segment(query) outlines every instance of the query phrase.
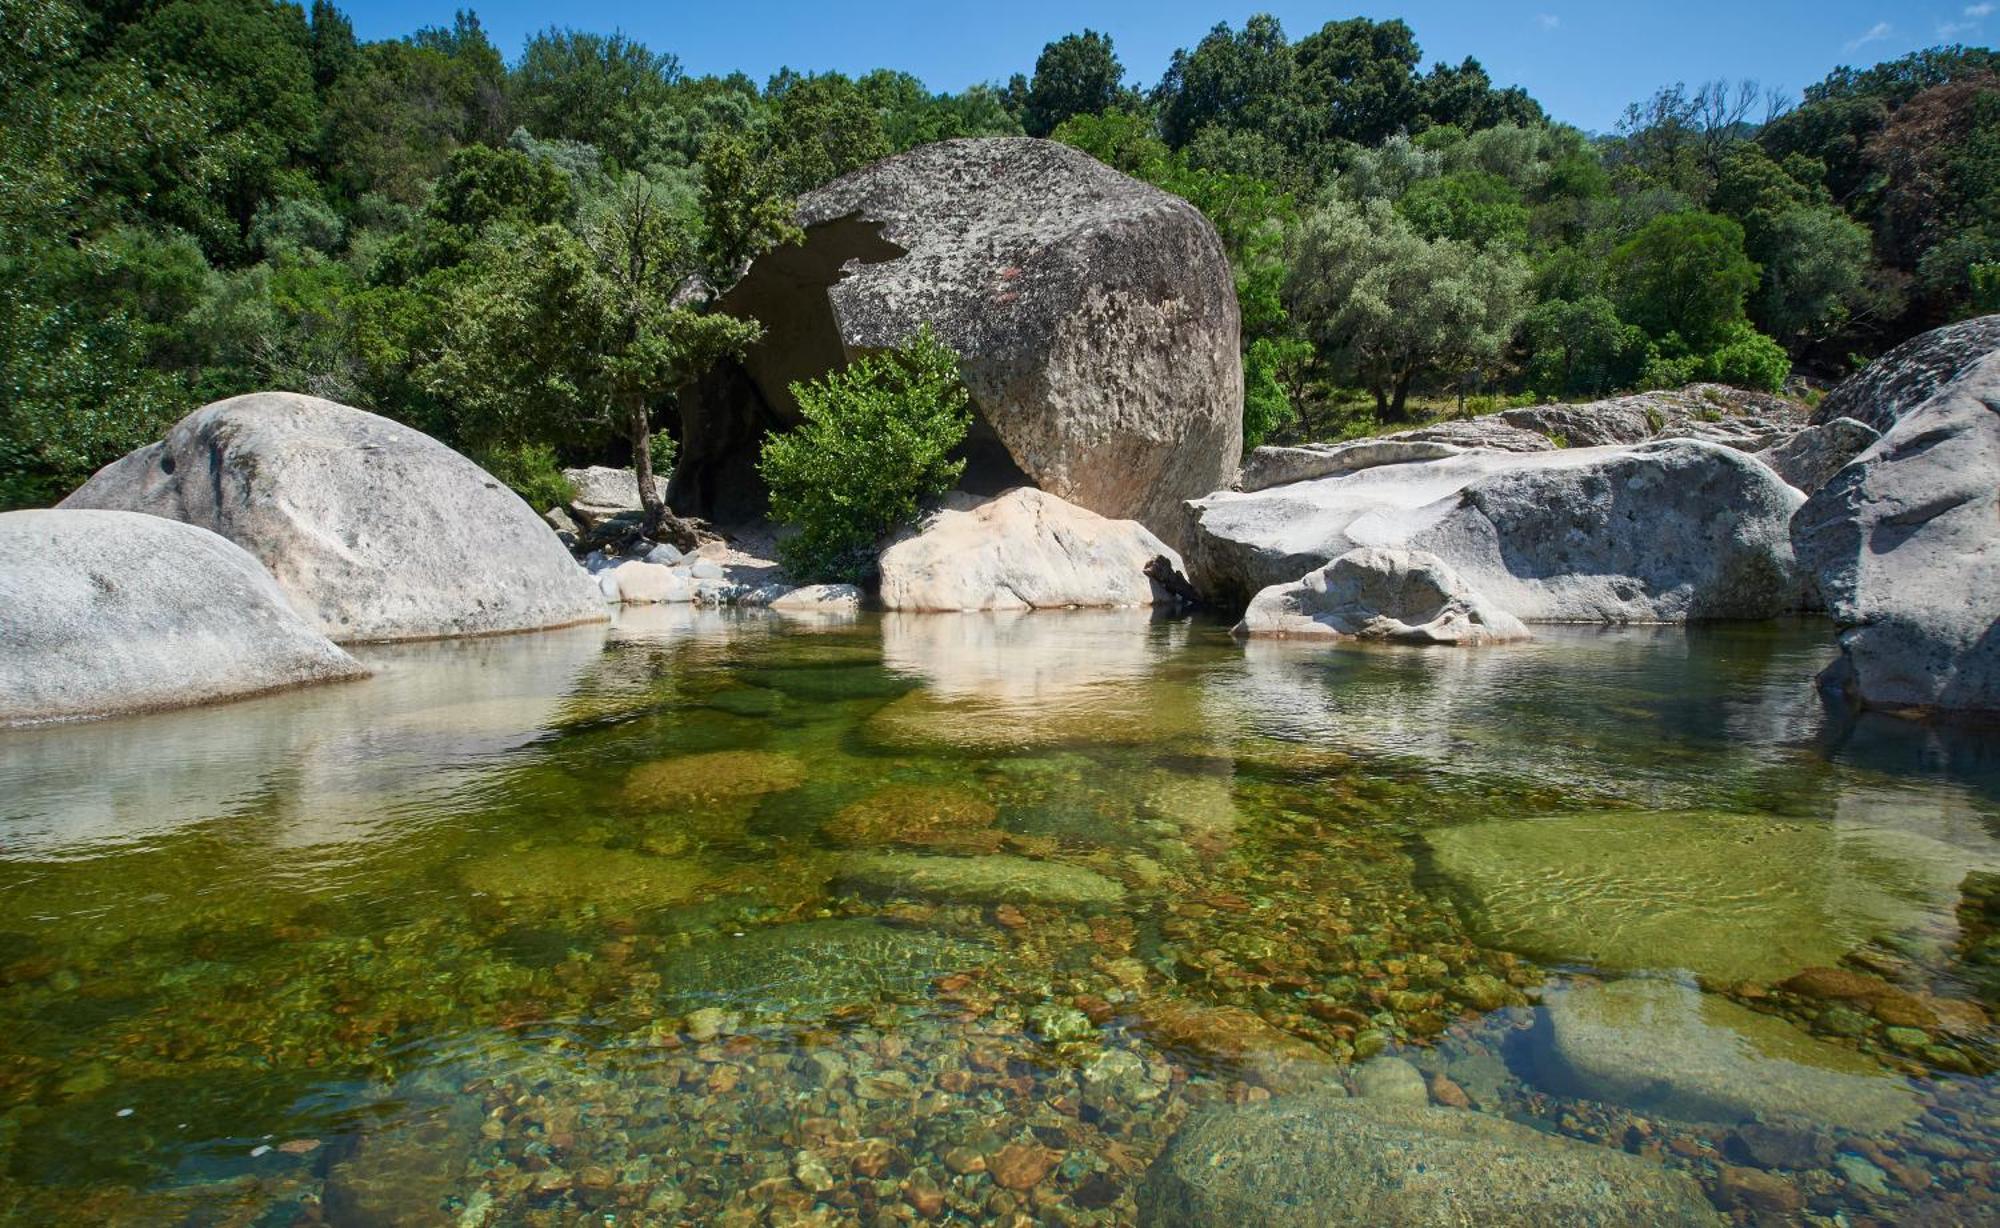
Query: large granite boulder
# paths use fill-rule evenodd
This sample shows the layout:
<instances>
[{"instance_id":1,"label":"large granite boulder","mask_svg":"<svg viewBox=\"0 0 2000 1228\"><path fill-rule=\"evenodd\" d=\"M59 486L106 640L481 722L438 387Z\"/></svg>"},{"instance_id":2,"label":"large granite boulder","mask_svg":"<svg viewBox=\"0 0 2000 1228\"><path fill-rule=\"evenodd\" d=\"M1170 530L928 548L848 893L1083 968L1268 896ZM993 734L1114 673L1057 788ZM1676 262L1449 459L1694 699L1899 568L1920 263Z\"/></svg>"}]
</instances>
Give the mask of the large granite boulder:
<instances>
[{"instance_id":1,"label":"large granite boulder","mask_svg":"<svg viewBox=\"0 0 2000 1228\"><path fill-rule=\"evenodd\" d=\"M641 513L643 509L637 477L633 469L602 466L563 469L562 475L572 486L571 510L588 526L616 516ZM655 477L655 489L664 501L667 493L666 479Z\"/></svg>"},{"instance_id":2,"label":"large granite boulder","mask_svg":"<svg viewBox=\"0 0 2000 1228\"><path fill-rule=\"evenodd\" d=\"M0 601L7 633L0 637L0 725L114 715L226 700L295 686L364 676L369 672L299 616L256 558L205 529L148 516L116 511L53 510L0 513Z\"/></svg>"},{"instance_id":3,"label":"large granite boulder","mask_svg":"<svg viewBox=\"0 0 2000 1228\"><path fill-rule=\"evenodd\" d=\"M1139 1221L1157 1228L1288 1228L1300 1225L1362 1225L1378 1228L1457 1228L1462 1225L1529 1224L1586 1228L1662 1228L1721 1223L1693 1180L1640 1157L1559 1137L1483 1113L1340 1097L1320 1092L1207 1110L1189 1118L1148 1172L1138 1192Z\"/></svg>"},{"instance_id":4,"label":"large granite boulder","mask_svg":"<svg viewBox=\"0 0 2000 1228\"><path fill-rule=\"evenodd\" d=\"M1920 405L2000 348L2000 315L1991 315L1958 322L1917 336L1890 350L1835 388L1817 406L1811 420L1818 425L1843 417L1853 418L1885 434L1904 414Z\"/></svg>"},{"instance_id":5,"label":"large granite boulder","mask_svg":"<svg viewBox=\"0 0 2000 1228\"><path fill-rule=\"evenodd\" d=\"M1149 566L1163 557L1176 574L1181 568L1179 556L1136 521L1108 519L1034 488L1024 487L986 501L959 496L880 553L880 597L884 609L910 611L1004 610L1139 606L1172 603L1174 595L1148 572Z\"/></svg>"},{"instance_id":6,"label":"large granite boulder","mask_svg":"<svg viewBox=\"0 0 2000 1228\"><path fill-rule=\"evenodd\" d=\"M1828 688L1861 705L1890 710L2000 711L2000 337L1995 350L1915 406L1877 406L1877 417L1890 422L1889 431L1813 495L1791 524L1798 559L1809 569L1832 616L1848 628L1841 637L1842 656L1821 680ZM1911 374L1910 387L1928 388L1929 378Z\"/></svg>"},{"instance_id":7,"label":"large granite boulder","mask_svg":"<svg viewBox=\"0 0 2000 1228\"><path fill-rule=\"evenodd\" d=\"M1855 419L1842 417L1820 424L1808 426L1753 454L1793 487L1809 495L1817 491L1848 463L1881 437L1875 429Z\"/></svg>"},{"instance_id":8,"label":"large granite boulder","mask_svg":"<svg viewBox=\"0 0 2000 1228\"><path fill-rule=\"evenodd\" d=\"M1348 553L1294 583L1265 589L1253 599L1235 632L1240 635L1287 638L1374 639L1411 643L1476 644L1529 638L1526 626L1468 587L1442 559L1421 551L1365 547Z\"/></svg>"},{"instance_id":9,"label":"large granite boulder","mask_svg":"<svg viewBox=\"0 0 2000 1228\"><path fill-rule=\"evenodd\" d=\"M160 443L140 449L100 471L60 506L144 512L201 526L235 542L261 560L296 608L336 642L391 641L548 628L607 618L600 595L548 525L514 493L471 461L412 428L358 409L294 393L267 392L218 401L183 418Z\"/></svg>"},{"instance_id":10,"label":"large granite boulder","mask_svg":"<svg viewBox=\"0 0 2000 1228\"><path fill-rule=\"evenodd\" d=\"M678 496L720 498L718 473L738 472L761 427L798 420L789 384L836 369L858 354L899 345L928 323L957 351L976 415L967 488L989 492L1025 480L1103 516L1138 519L1163 535L1179 531L1181 502L1225 485L1240 456L1242 395L1238 310L1231 270L1214 229L1193 206L1057 142L992 137L931 144L862 169L802 197L797 211L805 242L766 254L722 300L724 309L763 321L767 332L743 364L750 388L723 378L685 402L684 445L674 484Z\"/></svg>"},{"instance_id":11,"label":"large granite boulder","mask_svg":"<svg viewBox=\"0 0 2000 1228\"><path fill-rule=\"evenodd\" d=\"M1187 556L1194 582L1202 591L1241 601L1270 586L1290 583L1353 549L1374 546L1421 550L1440 557L1472 589L1524 622L1677 622L1697 619L1767 617L1796 607L1802 598L1786 527L1804 497L1743 452L1691 440L1667 440L1632 446L1521 453L1469 451L1433 460L1386 464L1252 493L1220 492L1189 504L1193 519Z\"/></svg>"}]
</instances>

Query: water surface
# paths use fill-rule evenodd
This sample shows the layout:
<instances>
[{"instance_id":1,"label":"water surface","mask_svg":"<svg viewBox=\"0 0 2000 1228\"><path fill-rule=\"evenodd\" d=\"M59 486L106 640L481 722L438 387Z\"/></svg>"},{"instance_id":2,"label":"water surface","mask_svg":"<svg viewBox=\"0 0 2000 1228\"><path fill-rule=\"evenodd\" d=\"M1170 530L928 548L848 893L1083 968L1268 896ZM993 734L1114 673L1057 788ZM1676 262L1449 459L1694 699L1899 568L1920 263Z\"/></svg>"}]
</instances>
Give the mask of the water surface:
<instances>
[{"instance_id":1,"label":"water surface","mask_svg":"<svg viewBox=\"0 0 2000 1228\"><path fill-rule=\"evenodd\" d=\"M1809 684L1832 654L1824 625L1543 631L1537 642L1465 652L1234 643L1220 625L1127 613L802 619L641 609L611 628L363 650L376 679L190 712L0 735L0 1206L23 1222L357 1223L1003 1221L1130 1223L1142 1171L1191 1110L1346 1079L1349 1062L1396 1053L1432 1077L1433 1096L1682 1167L1727 1203L1725 1167L1765 1167L1814 1215L1973 1222L1993 1215L1993 1078L2000 758L1992 735L1830 717ZM1540 995L1632 975L1674 978L1782 1030L1787 1056L1885 1080L1907 1121L1780 1123L1811 1144L1784 1166L1755 1162L1743 1112L1662 1115L1616 1085L1549 1077Z\"/></svg>"}]
</instances>

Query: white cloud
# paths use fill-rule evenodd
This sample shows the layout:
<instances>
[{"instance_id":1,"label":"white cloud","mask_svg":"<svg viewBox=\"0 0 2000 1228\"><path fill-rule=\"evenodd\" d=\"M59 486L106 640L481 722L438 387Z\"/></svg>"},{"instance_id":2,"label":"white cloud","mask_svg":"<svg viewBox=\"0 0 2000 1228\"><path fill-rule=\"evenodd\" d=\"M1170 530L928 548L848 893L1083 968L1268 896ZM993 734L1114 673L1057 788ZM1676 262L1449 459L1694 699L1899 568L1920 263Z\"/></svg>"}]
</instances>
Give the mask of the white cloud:
<instances>
[{"instance_id":1,"label":"white cloud","mask_svg":"<svg viewBox=\"0 0 2000 1228\"><path fill-rule=\"evenodd\" d=\"M1558 29L1562 23L1558 15L1547 13L1537 14L1537 22L1542 29L1550 31Z\"/></svg>"},{"instance_id":2,"label":"white cloud","mask_svg":"<svg viewBox=\"0 0 2000 1228\"><path fill-rule=\"evenodd\" d=\"M1991 15L1995 10L1995 3L1977 3L1965 7L1963 11L1964 17L1978 19Z\"/></svg>"},{"instance_id":3,"label":"white cloud","mask_svg":"<svg viewBox=\"0 0 2000 1228\"><path fill-rule=\"evenodd\" d=\"M1893 33L1893 27L1890 22L1883 21L1875 24L1861 35L1847 43L1845 49L1850 53L1866 45L1886 39Z\"/></svg>"},{"instance_id":4,"label":"white cloud","mask_svg":"<svg viewBox=\"0 0 2000 1228\"><path fill-rule=\"evenodd\" d=\"M1979 23L1975 21L1959 21L1955 22L1942 22L1937 25L1936 30L1937 36L1941 39L1952 39L1962 34L1971 32L1979 28Z\"/></svg>"}]
</instances>

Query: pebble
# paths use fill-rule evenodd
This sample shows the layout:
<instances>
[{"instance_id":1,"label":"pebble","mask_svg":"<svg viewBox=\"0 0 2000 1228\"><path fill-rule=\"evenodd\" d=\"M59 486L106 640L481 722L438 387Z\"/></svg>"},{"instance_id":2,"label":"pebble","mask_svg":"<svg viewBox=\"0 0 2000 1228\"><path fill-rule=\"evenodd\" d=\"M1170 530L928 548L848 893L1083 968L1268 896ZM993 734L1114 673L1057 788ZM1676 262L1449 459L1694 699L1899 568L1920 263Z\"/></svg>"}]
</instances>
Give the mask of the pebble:
<instances>
[{"instance_id":1,"label":"pebble","mask_svg":"<svg viewBox=\"0 0 2000 1228\"><path fill-rule=\"evenodd\" d=\"M814 1193L825 1193L835 1186L834 1178L823 1160L809 1151L800 1151L793 1158L792 1170L794 1177L803 1188Z\"/></svg>"},{"instance_id":2,"label":"pebble","mask_svg":"<svg viewBox=\"0 0 2000 1228\"><path fill-rule=\"evenodd\" d=\"M1378 1056L1364 1062L1353 1070L1353 1079L1356 1093L1360 1098L1388 1103L1426 1105L1430 1103L1430 1091L1421 1072L1407 1060L1391 1056Z\"/></svg>"},{"instance_id":3,"label":"pebble","mask_svg":"<svg viewBox=\"0 0 2000 1228\"><path fill-rule=\"evenodd\" d=\"M988 1156L988 1167L997 1184L1007 1189L1018 1190L1031 1189L1042 1181L1054 1167L1059 1157L1056 1153L1037 1144L1011 1143Z\"/></svg>"}]
</instances>

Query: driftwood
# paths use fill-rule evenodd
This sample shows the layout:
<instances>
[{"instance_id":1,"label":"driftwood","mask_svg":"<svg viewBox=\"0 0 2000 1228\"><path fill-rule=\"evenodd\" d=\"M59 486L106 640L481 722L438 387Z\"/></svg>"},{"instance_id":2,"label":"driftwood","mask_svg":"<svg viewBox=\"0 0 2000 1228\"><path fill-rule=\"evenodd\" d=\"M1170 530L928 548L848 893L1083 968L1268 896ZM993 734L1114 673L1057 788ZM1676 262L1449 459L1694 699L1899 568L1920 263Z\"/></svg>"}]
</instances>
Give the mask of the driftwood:
<instances>
[{"instance_id":1,"label":"driftwood","mask_svg":"<svg viewBox=\"0 0 2000 1228\"><path fill-rule=\"evenodd\" d=\"M1201 606L1206 603L1191 583L1174 565L1167 555L1158 555L1144 566L1144 574L1183 603L1192 606Z\"/></svg>"}]
</instances>

